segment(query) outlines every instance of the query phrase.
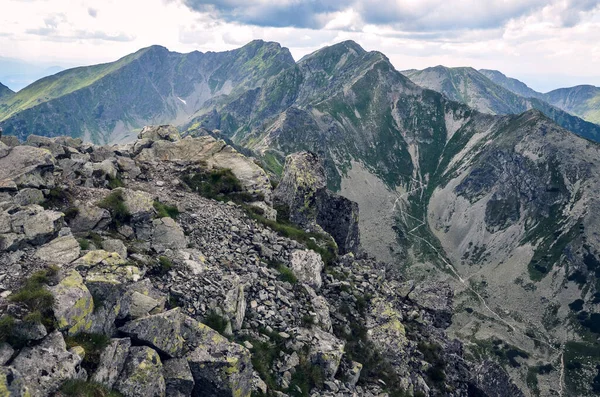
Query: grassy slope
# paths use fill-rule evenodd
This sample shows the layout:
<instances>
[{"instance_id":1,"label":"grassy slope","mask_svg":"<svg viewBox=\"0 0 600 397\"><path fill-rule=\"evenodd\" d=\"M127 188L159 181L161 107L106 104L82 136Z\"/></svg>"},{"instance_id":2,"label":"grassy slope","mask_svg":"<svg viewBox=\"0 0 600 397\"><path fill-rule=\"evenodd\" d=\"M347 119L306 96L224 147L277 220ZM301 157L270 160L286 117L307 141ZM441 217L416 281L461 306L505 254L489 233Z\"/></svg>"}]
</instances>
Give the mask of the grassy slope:
<instances>
[{"instance_id":1,"label":"grassy slope","mask_svg":"<svg viewBox=\"0 0 600 397\"><path fill-rule=\"evenodd\" d=\"M125 57L115 62L85 67L70 69L37 81L0 103L0 121L8 119L11 116L21 111L63 96L89 86L113 72L118 70L125 65L140 57L148 49L146 48Z\"/></svg>"}]
</instances>

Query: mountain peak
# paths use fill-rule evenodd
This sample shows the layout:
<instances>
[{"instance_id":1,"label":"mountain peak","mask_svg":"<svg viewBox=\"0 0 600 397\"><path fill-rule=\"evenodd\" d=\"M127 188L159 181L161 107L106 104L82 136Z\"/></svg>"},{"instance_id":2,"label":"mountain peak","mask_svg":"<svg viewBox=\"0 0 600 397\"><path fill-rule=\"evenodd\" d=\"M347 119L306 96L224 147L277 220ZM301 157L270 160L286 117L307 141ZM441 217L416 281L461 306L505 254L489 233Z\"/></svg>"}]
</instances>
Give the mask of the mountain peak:
<instances>
[{"instance_id":1,"label":"mountain peak","mask_svg":"<svg viewBox=\"0 0 600 397\"><path fill-rule=\"evenodd\" d=\"M0 100L13 95L14 93L11 89L4 85L5 84L0 83Z\"/></svg>"}]
</instances>

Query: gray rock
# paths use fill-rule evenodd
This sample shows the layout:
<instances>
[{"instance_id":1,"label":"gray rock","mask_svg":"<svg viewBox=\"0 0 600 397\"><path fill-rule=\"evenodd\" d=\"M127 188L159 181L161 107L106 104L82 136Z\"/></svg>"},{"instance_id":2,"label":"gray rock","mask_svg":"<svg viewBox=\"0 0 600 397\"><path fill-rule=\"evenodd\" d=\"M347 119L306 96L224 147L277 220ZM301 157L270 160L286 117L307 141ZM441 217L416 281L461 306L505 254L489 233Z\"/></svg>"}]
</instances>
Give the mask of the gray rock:
<instances>
[{"instance_id":1,"label":"gray rock","mask_svg":"<svg viewBox=\"0 0 600 397\"><path fill-rule=\"evenodd\" d=\"M28 387L32 397L40 397L50 395L57 391L64 381L71 379L76 379L85 375L80 368L82 357L66 350L66 345L61 333L56 331L49 335L37 346L24 348L14 360L11 366L22 375L24 382Z\"/></svg>"},{"instance_id":2,"label":"gray rock","mask_svg":"<svg viewBox=\"0 0 600 397\"><path fill-rule=\"evenodd\" d=\"M238 276L230 278L232 286L226 294L223 309L226 315L230 318L233 331L239 331L242 327L247 304L245 298L244 289L244 285L240 283L240 280Z\"/></svg>"},{"instance_id":3,"label":"gray rock","mask_svg":"<svg viewBox=\"0 0 600 397\"><path fill-rule=\"evenodd\" d=\"M29 146L16 146L11 150L9 154L0 159L0 186L11 181L19 187L26 187L43 188L53 186L53 180L52 171L55 164L55 160L50 151Z\"/></svg>"},{"instance_id":4,"label":"gray rock","mask_svg":"<svg viewBox=\"0 0 600 397\"><path fill-rule=\"evenodd\" d=\"M16 204L20 206L25 206L33 204L41 204L44 200L44 196L41 190L33 188L24 188L26 189L21 189L18 193L13 199Z\"/></svg>"},{"instance_id":5,"label":"gray rock","mask_svg":"<svg viewBox=\"0 0 600 397\"><path fill-rule=\"evenodd\" d=\"M152 196L146 192L124 188L113 189L113 192L121 192L123 199L123 203L131 216L131 220L133 223L145 221L151 219L155 212L153 205L154 201Z\"/></svg>"},{"instance_id":6,"label":"gray rock","mask_svg":"<svg viewBox=\"0 0 600 397\"><path fill-rule=\"evenodd\" d=\"M61 237L59 237L42 246L36 251L35 256L40 260L52 264L68 264L79 258L80 252L81 251L79 243L72 235Z\"/></svg>"},{"instance_id":7,"label":"gray rock","mask_svg":"<svg viewBox=\"0 0 600 397\"><path fill-rule=\"evenodd\" d=\"M108 159L98 163L93 163L93 174L96 176L101 176L111 178L113 179L117 177L117 172L118 174L117 168L115 164L114 159Z\"/></svg>"},{"instance_id":8,"label":"gray rock","mask_svg":"<svg viewBox=\"0 0 600 397\"><path fill-rule=\"evenodd\" d=\"M0 158L6 157L10 152L11 148L12 147L10 147L1 141L0 142Z\"/></svg>"},{"instance_id":9,"label":"gray rock","mask_svg":"<svg viewBox=\"0 0 600 397\"><path fill-rule=\"evenodd\" d=\"M274 193L274 199L276 203L287 208L292 222L318 233L326 232L332 236L336 243L341 254L359 251L360 237L358 223L359 213L358 204L327 190L327 179L323 165L315 154L308 152L299 152L287 156L282 178Z\"/></svg>"},{"instance_id":10,"label":"gray rock","mask_svg":"<svg viewBox=\"0 0 600 397\"><path fill-rule=\"evenodd\" d=\"M15 320L15 326L14 331L17 336L21 339L25 340L38 341L42 339L48 335L47 331L44 325L38 322L25 321Z\"/></svg>"},{"instance_id":11,"label":"gray rock","mask_svg":"<svg viewBox=\"0 0 600 397\"><path fill-rule=\"evenodd\" d=\"M109 345L105 348L101 354L98 367L91 378L92 381L102 384L107 388L112 389L124 367L127 358L129 354L129 350L131 346L131 340L128 338L124 338L120 339L112 339Z\"/></svg>"},{"instance_id":12,"label":"gray rock","mask_svg":"<svg viewBox=\"0 0 600 397\"><path fill-rule=\"evenodd\" d=\"M166 384L166 397L190 397L194 388L195 383L187 360L183 359L171 359L165 361L163 365L164 371L164 376Z\"/></svg>"},{"instance_id":13,"label":"gray rock","mask_svg":"<svg viewBox=\"0 0 600 397\"><path fill-rule=\"evenodd\" d=\"M110 222L111 217L109 212L92 204L87 203L77 207L78 212L74 219L69 222L69 226L73 233L80 233L92 231L96 229L102 229L107 226Z\"/></svg>"},{"instance_id":14,"label":"gray rock","mask_svg":"<svg viewBox=\"0 0 600 397\"><path fill-rule=\"evenodd\" d=\"M341 359L344 353L345 343L333 335L317 328L311 329L300 329L298 339L308 344L309 348L309 358L313 364L320 366L326 379L333 379L340 365Z\"/></svg>"},{"instance_id":15,"label":"gray rock","mask_svg":"<svg viewBox=\"0 0 600 397\"><path fill-rule=\"evenodd\" d=\"M363 366L362 364L358 362L352 361L348 369L344 374L344 376L346 383L350 388L354 388L358 382L360 378L361 373Z\"/></svg>"},{"instance_id":16,"label":"gray rock","mask_svg":"<svg viewBox=\"0 0 600 397\"><path fill-rule=\"evenodd\" d=\"M129 322L119 329L119 331L136 339L148 343L162 353L170 357L182 357L186 349L185 341L191 337L187 328L186 323L189 319L181 313L179 307L167 312L137 319Z\"/></svg>"},{"instance_id":17,"label":"gray rock","mask_svg":"<svg viewBox=\"0 0 600 397\"><path fill-rule=\"evenodd\" d=\"M321 288L322 284L321 272L322 272L324 265L320 255L311 250L294 250L291 255L290 264L291 269L299 281L307 284L317 290Z\"/></svg>"},{"instance_id":18,"label":"gray rock","mask_svg":"<svg viewBox=\"0 0 600 397\"><path fill-rule=\"evenodd\" d=\"M181 309L177 308L167 312L142 318L128 322L120 331L154 347L165 355L174 358L186 357L195 380L194 396L209 395L248 396L251 390L252 380L252 368L249 351L241 345L233 343L210 328L181 313Z\"/></svg>"},{"instance_id":19,"label":"gray rock","mask_svg":"<svg viewBox=\"0 0 600 397\"><path fill-rule=\"evenodd\" d=\"M102 246L101 248L108 252L114 252L118 253L121 258L127 259L127 248L121 240L117 239L108 239L102 241Z\"/></svg>"},{"instance_id":20,"label":"gray rock","mask_svg":"<svg viewBox=\"0 0 600 397\"><path fill-rule=\"evenodd\" d=\"M488 361L483 362L472 369L471 373L473 377L471 383L480 394L491 397L502 397L507 396L524 397L523 393L511 380L509 376L504 369L494 362Z\"/></svg>"},{"instance_id":21,"label":"gray rock","mask_svg":"<svg viewBox=\"0 0 600 397\"><path fill-rule=\"evenodd\" d=\"M128 295L128 317L135 319L145 316L154 309L160 305L160 302L146 295L140 293L134 290L132 293Z\"/></svg>"},{"instance_id":22,"label":"gray rock","mask_svg":"<svg viewBox=\"0 0 600 397\"><path fill-rule=\"evenodd\" d=\"M187 247L187 239L181 227L171 218L165 217L166 218L156 219L153 221L152 248L157 252L161 253L169 249L175 250L182 249Z\"/></svg>"},{"instance_id":23,"label":"gray rock","mask_svg":"<svg viewBox=\"0 0 600 397\"><path fill-rule=\"evenodd\" d=\"M165 140L173 142L177 141L181 139L179 132L174 126L168 125L163 125L159 126L148 126L144 127L138 135L138 139L146 139L152 141Z\"/></svg>"},{"instance_id":24,"label":"gray rock","mask_svg":"<svg viewBox=\"0 0 600 397\"><path fill-rule=\"evenodd\" d=\"M31 205L12 215L12 232L19 234L24 234L27 241L36 245L40 245L52 239L62 227L64 214L54 211L48 211L37 205Z\"/></svg>"},{"instance_id":25,"label":"gray rock","mask_svg":"<svg viewBox=\"0 0 600 397\"><path fill-rule=\"evenodd\" d=\"M89 332L92 325L91 316L94 310L94 304L92 296L85 284L80 274L75 270L71 270L65 274L64 278L55 286L49 288L54 297L54 302L53 309L57 324L58 329L63 330L67 330L71 334L75 334L83 332Z\"/></svg>"},{"instance_id":26,"label":"gray rock","mask_svg":"<svg viewBox=\"0 0 600 397\"><path fill-rule=\"evenodd\" d=\"M14 350L9 344L5 343L0 343L0 365L5 365L10 359L13 355L14 354Z\"/></svg>"},{"instance_id":27,"label":"gray rock","mask_svg":"<svg viewBox=\"0 0 600 397\"><path fill-rule=\"evenodd\" d=\"M150 348L145 346L131 347L123 369L114 387L114 388L126 397L164 397L166 394L166 388L161 359L157 352Z\"/></svg>"}]
</instances>

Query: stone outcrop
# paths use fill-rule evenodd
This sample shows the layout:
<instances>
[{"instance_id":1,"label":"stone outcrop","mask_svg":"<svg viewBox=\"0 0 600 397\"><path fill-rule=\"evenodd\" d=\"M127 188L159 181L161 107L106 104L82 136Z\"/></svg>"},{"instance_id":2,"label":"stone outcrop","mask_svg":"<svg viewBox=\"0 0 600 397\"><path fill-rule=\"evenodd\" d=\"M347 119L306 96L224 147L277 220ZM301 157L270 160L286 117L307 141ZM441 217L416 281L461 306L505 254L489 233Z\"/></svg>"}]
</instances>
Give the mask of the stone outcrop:
<instances>
[{"instance_id":1,"label":"stone outcrop","mask_svg":"<svg viewBox=\"0 0 600 397\"><path fill-rule=\"evenodd\" d=\"M308 152L302 152L289 155L286 160L282 178L274 193L276 204L285 207L292 222L316 232L325 232L332 236L337 244L341 254L352 252L358 252L360 239L358 225L358 205L343 197L335 194L327 190L325 171L320 160L315 154Z\"/></svg>"}]
</instances>

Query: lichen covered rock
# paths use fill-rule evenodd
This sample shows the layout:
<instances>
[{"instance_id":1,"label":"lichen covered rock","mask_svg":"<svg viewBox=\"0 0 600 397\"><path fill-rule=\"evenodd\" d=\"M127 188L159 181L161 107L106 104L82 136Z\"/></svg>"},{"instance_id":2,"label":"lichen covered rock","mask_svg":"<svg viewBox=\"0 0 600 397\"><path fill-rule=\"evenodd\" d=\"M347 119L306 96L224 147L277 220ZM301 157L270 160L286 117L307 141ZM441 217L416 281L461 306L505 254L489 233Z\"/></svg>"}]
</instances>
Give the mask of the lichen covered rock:
<instances>
[{"instance_id":1,"label":"lichen covered rock","mask_svg":"<svg viewBox=\"0 0 600 397\"><path fill-rule=\"evenodd\" d=\"M114 387L118 391L126 397L164 397L166 394L166 388L161 359L157 352L150 348L145 346L130 347L128 356L123 369Z\"/></svg>"},{"instance_id":2,"label":"lichen covered rock","mask_svg":"<svg viewBox=\"0 0 600 397\"><path fill-rule=\"evenodd\" d=\"M299 281L307 284L317 290L321 288L322 284L322 280L321 273L324 267L324 264L320 255L311 250L296 250L292 252L290 263L290 267L296 277L297 277Z\"/></svg>"},{"instance_id":3,"label":"lichen covered rock","mask_svg":"<svg viewBox=\"0 0 600 397\"><path fill-rule=\"evenodd\" d=\"M76 270L70 270L65 276L57 285L49 288L54 297L53 311L57 322L57 327L61 330L67 330L72 334L76 334L82 332L88 332L91 327L91 315L94 309L94 305L92 295L85 285L81 276Z\"/></svg>"},{"instance_id":4,"label":"lichen covered rock","mask_svg":"<svg viewBox=\"0 0 600 397\"><path fill-rule=\"evenodd\" d=\"M32 397L41 397L51 395L58 390L62 383L69 379L78 379L86 375L80 368L82 357L74 353L67 351L65 342L61 333L56 331L49 335L38 345L34 347L27 347L22 350L12 363L12 367L22 375L24 382L28 388Z\"/></svg>"}]
</instances>

